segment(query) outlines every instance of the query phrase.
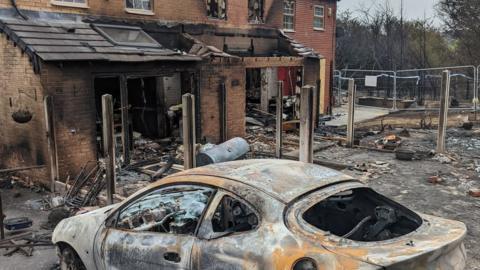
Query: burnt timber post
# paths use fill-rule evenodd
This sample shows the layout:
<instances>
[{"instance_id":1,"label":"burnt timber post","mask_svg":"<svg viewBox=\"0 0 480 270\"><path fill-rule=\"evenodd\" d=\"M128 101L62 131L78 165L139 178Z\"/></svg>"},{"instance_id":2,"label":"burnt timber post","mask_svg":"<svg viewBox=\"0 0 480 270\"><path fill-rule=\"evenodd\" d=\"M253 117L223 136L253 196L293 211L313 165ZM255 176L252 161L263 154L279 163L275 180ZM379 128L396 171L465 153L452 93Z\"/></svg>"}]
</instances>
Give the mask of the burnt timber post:
<instances>
[{"instance_id":1,"label":"burnt timber post","mask_svg":"<svg viewBox=\"0 0 480 270\"><path fill-rule=\"evenodd\" d=\"M1 192L0 194L0 240L1 240L5 239L4 224L4 217L2 201Z\"/></svg>"},{"instance_id":2,"label":"burnt timber post","mask_svg":"<svg viewBox=\"0 0 480 270\"><path fill-rule=\"evenodd\" d=\"M276 108L276 147L275 151L276 155L276 158L281 159L282 155L283 135L283 85L283 81L278 81L277 84Z\"/></svg>"},{"instance_id":3,"label":"burnt timber post","mask_svg":"<svg viewBox=\"0 0 480 270\"><path fill-rule=\"evenodd\" d=\"M300 131L299 160L302 162L313 163L313 142L314 120L314 107L313 109L314 101L314 87L310 86L305 86L301 89L300 112Z\"/></svg>"},{"instance_id":4,"label":"burnt timber post","mask_svg":"<svg viewBox=\"0 0 480 270\"><path fill-rule=\"evenodd\" d=\"M44 99L44 107L46 124L46 128L47 144L50 163L51 187L51 192L55 192L55 182L59 179L58 166L58 160L56 138L55 125L54 104L52 96L46 96Z\"/></svg>"},{"instance_id":5,"label":"burnt timber post","mask_svg":"<svg viewBox=\"0 0 480 270\"><path fill-rule=\"evenodd\" d=\"M450 91L450 70L444 70L442 76L442 86L440 106L439 123L438 127L437 148L437 153L444 153L446 149L445 148L445 142L447 123L448 119L448 115Z\"/></svg>"},{"instance_id":6,"label":"burnt timber post","mask_svg":"<svg viewBox=\"0 0 480 270\"><path fill-rule=\"evenodd\" d=\"M190 169L196 166L195 148L196 144L195 119L195 96L191 94L186 94L182 96L182 107L183 129L183 134L184 156L184 169Z\"/></svg>"},{"instance_id":7,"label":"burnt timber post","mask_svg":"<svg viewBox=\"0 0 480 270\"><path fill-rule=\"evenodd\" d=\"M220 85L219 101L220 115L220 141L223 142L227 141L227 91L226 86L224 81Z\"/></svg>"},{"instance_id":8,"label":"burnt timber post","mask_svg":"<svg viewBox=\"0 0 480 270\"><path fill-rule=\"evenodd\" d=\"M127 79L125 75L121 75L120 78L121 113L122 129L122 141L123 163L127 166L130 162L130 140L129 117L129 111L128 94Z\"/></svg>"},{"instance_id":9,"label":"burnt timber post","mask_svg":"<svg viewBox=\"0 0 480 270\"><path fill-rule=\"evenodd\" d=\"M107 200L107 204L113 204L113 196L115 193L116 178L115 171L115 142L114 133L113 110L113 102L112 95L107 94L102 96L102 114L103 122L102 120L103 128L103 146L105 162L106 174Z\"/></svg>"},{"instance_id":10,"label":"burnt timber post","mask_svg":"<svg viewBox=\"0 0 480 270\"><path fill-rule=\"evenodd\" d=\"M348 112L347 133L347 147L353 147L354 143L354 132L355 100L355 83L354 79L349 79L348 86Z\"/></svg>"}]
</instances>

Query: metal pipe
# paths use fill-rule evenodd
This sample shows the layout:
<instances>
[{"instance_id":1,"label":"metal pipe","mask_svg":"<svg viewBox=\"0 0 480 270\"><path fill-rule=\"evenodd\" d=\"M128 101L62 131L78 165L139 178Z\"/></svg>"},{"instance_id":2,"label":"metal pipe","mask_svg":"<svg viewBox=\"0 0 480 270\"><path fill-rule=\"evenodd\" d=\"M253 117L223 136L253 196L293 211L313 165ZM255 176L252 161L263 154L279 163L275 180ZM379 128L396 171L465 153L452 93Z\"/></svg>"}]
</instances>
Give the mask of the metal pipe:
<instances>
[{"instance_id":1,"label":"metal pipe","mask_svg":"<svg viewBox=\"0 0 480 270\"><path fill-rule=\"evenodd\" d=\"M20 11L17 5L16 0L11 0L11 3L18 15L25 20L29 20L29 18Z\"/></svg>"}]
</instances>

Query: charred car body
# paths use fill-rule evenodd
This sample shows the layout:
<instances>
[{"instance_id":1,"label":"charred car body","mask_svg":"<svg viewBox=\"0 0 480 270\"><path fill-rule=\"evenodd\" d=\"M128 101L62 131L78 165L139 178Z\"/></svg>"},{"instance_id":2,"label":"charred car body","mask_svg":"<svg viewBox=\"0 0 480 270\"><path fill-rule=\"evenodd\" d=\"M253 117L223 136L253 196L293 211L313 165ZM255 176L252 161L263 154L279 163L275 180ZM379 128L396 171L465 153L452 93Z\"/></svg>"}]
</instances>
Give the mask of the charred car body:
<instances>
[{"instance_id":1,"label":"charred car body","mask_svg":"<svg viewBox=\"0 0 480 270\"><path fill-rule=\"evenodd\" d=\"M465 267L465 250L463 244L466 228L463 223L416 213L388 199L348 176L333 170L310 164L281 160L247 160L217 164L186 171L168 177L138 192L120 204L107 207L62 221L54 231L53 240L59 248L62 269L277 269L292 270L331 269L428 269L459 270Z\"/></svg>"}]
</instances>

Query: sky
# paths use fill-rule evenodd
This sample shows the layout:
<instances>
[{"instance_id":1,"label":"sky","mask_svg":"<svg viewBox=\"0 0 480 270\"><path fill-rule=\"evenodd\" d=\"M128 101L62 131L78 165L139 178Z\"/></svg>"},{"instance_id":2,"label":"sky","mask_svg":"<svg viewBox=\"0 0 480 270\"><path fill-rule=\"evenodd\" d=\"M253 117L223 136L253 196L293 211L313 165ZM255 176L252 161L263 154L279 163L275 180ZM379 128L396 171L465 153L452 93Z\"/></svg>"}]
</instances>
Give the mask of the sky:
<instances>
[{"instance_id":1,"label":"sky","mask_svg":"<svg viewBox=\"0 0 480 270\"><path fill-rule=\"evenodd\" d=\"M404 14L405 18L410 19L423 19L425 14L427 18L431 19L437 25L441 23L436 14L435 5L439 0L404 0ZM400 14L401 6L401 0L341 0L338 4L339 10L340 12L350 8L351 11L355 11L361 9L361 7L369 7L376 4L384 4L388 1L397 14Z\"/></svg>"}]
</instances>

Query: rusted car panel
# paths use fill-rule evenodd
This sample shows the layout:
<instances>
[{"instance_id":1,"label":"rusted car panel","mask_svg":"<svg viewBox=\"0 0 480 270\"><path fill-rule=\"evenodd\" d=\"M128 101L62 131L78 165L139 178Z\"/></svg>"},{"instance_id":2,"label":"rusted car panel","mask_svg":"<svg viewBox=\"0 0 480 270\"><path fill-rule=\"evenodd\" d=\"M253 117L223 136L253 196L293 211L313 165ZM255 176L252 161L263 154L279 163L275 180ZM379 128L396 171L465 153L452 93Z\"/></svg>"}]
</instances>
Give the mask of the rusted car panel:
<instances>
[{"instance_id":1,"label":"rusted car panel","mask_svg":"<svg viewBox=\"0 0 480 270\"><path fill-rule=\"evenodd\" d=\"M63 221L56 229L53 237L54 243L64 242L71 245L78 253L87 269L255 269L273 269L292 270L295 263L307 257L314 261L318 269L357 269L362 270L385 269L423 269L462 270L465 264L465 250L462 243L466 230L462 223L420 214L422 222L418 229L405 235L381 242L361 242L343 238L321 230L305 221L301 215L314 204L334 194L358 188L367 188L361 183L340 173L312 165L289 161L261 161L251 160L212 165L183 172L163 179L136 193L121 204ZM134 231L112 225L111 220L118 221L119 213L155 190L181 185L199 185L215 189L198 223L198 227L193 235L179 235L146 231ZM215 226L220 208L226 197L249 209L249 220L252 215L256 217L251 227L245 230L218 232ZM164 256L170 256L167 262Z\"/></svg>"},{"instance_id":2,"label":"rusted car panel","mask_svg":"<svg viewBox=\"0 0 480 270\"><path fill-rule=\"evenodd\" d=\"M220 177L240 182L244 184L252 186L287 203L309 191L338 182L352 180L352 178L337 171L312 164L288 161L289 160L247 160L232 162L221 163L198 168L180 173L179 175L207 175Z\"/></svg>"},{"instance_id":3,"label":"rusted car panel","mask_svg":"<svg viewBox=\"0 0 480 270\"><path fill-rule=\"evenodd\" d=\"M307 223L302 217L305 210L315 203L333 194L363 187L361 183L343 183L324 189L321 193L313 194L290 208L287 214L287 224L295 232L302 234L311 241L311 245L315 245L321 242L323 246L334 253L355 258L362 261L392 269L447 269L451 270L464 269L465 265L465 250L462 243L466 233L466 227L463 223L431 216L420 214L423 221L422 225L414 231L403 236L389 240L377 242L358 242L336 236L328 232L324 232ZM455 264L451 264L452 260Z\"/></svg>"}]
</instances>

